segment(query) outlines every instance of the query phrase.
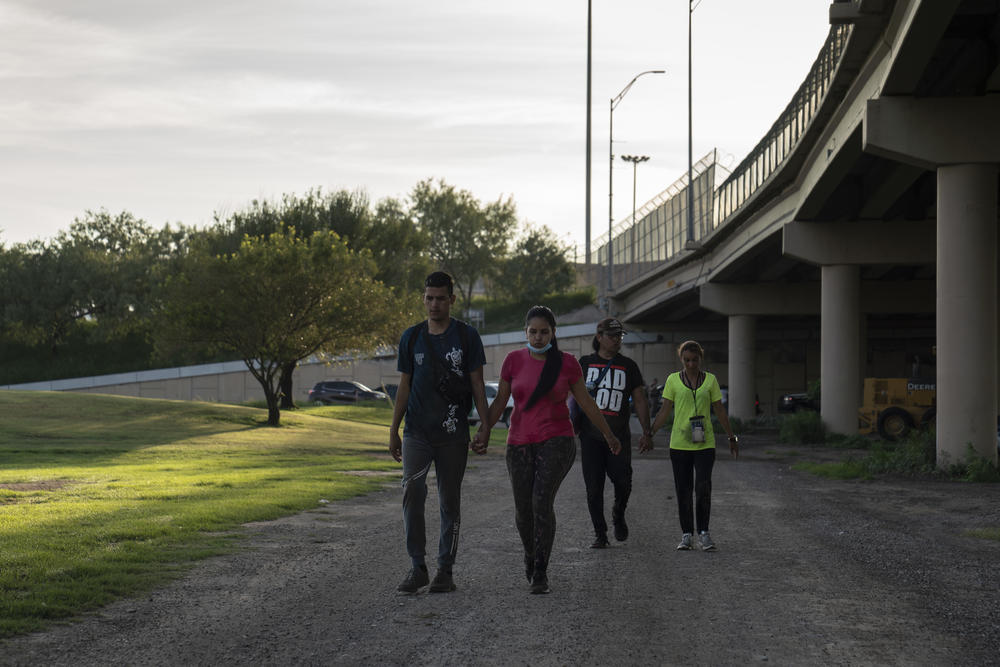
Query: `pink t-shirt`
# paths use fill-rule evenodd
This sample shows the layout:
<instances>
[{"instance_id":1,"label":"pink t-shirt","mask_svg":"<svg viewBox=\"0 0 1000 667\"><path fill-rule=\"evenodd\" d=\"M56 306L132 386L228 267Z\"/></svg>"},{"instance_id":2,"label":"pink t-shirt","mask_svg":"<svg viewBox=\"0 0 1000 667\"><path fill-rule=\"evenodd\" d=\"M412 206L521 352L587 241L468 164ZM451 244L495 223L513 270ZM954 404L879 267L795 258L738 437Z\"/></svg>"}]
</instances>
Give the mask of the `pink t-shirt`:
<instances>
[{"instance_id":1,"label":"pink t-shirt","mask_svg":"<svg viewBox=\"0 0 1000 667\"><path fill-rule=\"evenodd\" d=\"M526 412L524 408L538 383L545 362L533 358L528 349L524 348L509 353L503 361L500 377L510 383L514 404L507 444L522 445L542 442L554 437L574 435L567 402L570 386L582 377L582 370L575 356L562 352L563 363L555 385Z\"/></svg>"}]
</instances>

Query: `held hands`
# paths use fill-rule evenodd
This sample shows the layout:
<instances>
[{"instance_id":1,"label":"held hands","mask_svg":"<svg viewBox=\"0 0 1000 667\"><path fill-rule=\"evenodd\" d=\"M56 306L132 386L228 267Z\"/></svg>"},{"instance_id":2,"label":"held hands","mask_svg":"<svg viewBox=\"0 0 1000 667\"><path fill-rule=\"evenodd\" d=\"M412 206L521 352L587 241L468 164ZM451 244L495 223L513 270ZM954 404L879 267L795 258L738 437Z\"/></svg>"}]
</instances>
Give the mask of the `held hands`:
<instances>
[{"instance_id":1,"label":"held hands","mask_svg":"<svg viewBox=\"0 0 1000 667\"><path fill-rule=\"evenodd\" d=\"M639 439L639 452L644 453L650 451L654 448L653 440L652 436L644 433Z\"/></svg>"},{"instance_id":2,"label":"held hands","mask_svg":"<svg viewBox=\"0 0 1000 667\"><path fill-rule=\"evenodd\" d=\"M402 458L402 443L398 432L392 431L390 434L389 444L388 448L389 452L395 461L400 462Z\"/></svg>"},{"instance_id":3,"label":"held hands","mask_svg":"<svg viewBox=\"0 0 1000 667\"><path fill-rule=\"evenodd\" d=\"M489 430L485 430L484 428L480 427L470 444L471 449L478 455L484 455L487 451L490 435Z\"/></svg>"}]
</instances>

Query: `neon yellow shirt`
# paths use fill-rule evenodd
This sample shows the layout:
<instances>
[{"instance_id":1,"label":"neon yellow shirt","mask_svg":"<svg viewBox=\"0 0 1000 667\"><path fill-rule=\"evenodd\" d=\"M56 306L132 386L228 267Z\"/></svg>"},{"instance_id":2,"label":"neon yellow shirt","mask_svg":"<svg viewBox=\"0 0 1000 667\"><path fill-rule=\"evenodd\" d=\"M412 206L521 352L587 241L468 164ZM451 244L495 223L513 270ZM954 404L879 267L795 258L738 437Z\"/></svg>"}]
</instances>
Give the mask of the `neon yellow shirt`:
<instances>
[{"instance_id":1,"label":"neon yellow shirt","mask_svg":"<svg viewBox=\"0 0 1000 667\"><path fill-rule=\"evenodd\" d=\"M680 372L676 372L668 376L662 394L663 398L673 402L674 418L669 447L673 449L696 450L715 448L714 432L711 420L712 404L722 400L721 389L715 376L711 373L705 372L705 379L695 391L688 387L682 381ZM704 416L705 443L692 443L690 418L697 415Z\"/></svg>"}]
</instances>

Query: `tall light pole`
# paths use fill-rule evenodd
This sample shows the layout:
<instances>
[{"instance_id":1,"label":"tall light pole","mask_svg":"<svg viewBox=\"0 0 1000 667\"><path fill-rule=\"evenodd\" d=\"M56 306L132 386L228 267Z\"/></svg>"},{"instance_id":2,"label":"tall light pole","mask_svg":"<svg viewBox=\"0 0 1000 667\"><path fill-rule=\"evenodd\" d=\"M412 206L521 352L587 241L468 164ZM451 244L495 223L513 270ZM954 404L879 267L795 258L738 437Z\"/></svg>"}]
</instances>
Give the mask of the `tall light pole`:
<instances>
[{"instance_id":1,"label":"tall light pole","mask_svg":"<svg viewBox=\"0 0 1000 667\"><path fill-rule=\"evenodd\" d=\"M694 238L694 195L692 178L693 174L693 148L692 93L692 19L694 11L701 0L689 0L689 24L688 57L688 185L687 205L688 210L687 223L687 240L686 247L690 249L697 248L697 243Z\"/></svg>"},{"instance_id":2,"label":"tall light pole","mask_svg":"<svg viewBox=\"0 0 1000 667\"><path fill-rule=\"evenodd\" d=\"M617 106L638 78L647 74L663 74L666 70L648 70L638 74L624 87L618 95L610 99L609 126L609 217L607 251L607 279L608 299L610 299L610 293L613 287L613 197L613 167L614 163L613 144L613 112Z\"/></svg>"},{"instance_id":3,"label":"tall light pole","mask_svg":"<svg viewBox=\"0 0 1000 667\"><path fill-rule=\"evenodd\" d=\"M636 194L637 172L637 164L650 160L649 156L622 155L621 157L624 161L633 163L633 198L632 221L632 225L633 231L636 221ZM632 252L632 263L635 264L635 240L633 235Z\"/></svg>"},{"instance_id":4,"label":"tall light pole","mask_svg":"<svg viewBox=\"0 0 1000 667\"><path fill-rule=\"evenodd\" d=\"M585 171L586 175L585 196L585 263L589 270L591 262L591 128L591 65L592 43L592 23L591 0L588 0L587 37L587 79L586 102L586 164Z\"/></svg>"}]
</instances>

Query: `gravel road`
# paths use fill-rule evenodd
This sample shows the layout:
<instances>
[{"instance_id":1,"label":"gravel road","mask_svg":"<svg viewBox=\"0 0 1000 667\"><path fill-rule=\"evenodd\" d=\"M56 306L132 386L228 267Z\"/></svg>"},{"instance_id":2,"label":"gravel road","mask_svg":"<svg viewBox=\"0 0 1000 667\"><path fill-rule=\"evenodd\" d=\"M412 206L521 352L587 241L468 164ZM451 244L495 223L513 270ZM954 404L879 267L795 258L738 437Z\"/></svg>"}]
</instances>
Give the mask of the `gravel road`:
<instances>
[{"instance_id":1,"label":"gravel road","mask_svg":"<svg viewBox=\"0 0 1000 667\"><path fill-rule=\"evenodd\" d=\"M716 553L674 551L679 536L670 467L664 448L634 459L635 487L628 515L632 537L605 550L589 550L591 535L578 459L557 498L558 527L550 570L551 595L530 596L524 575L502 449L471 459L464 486L462 540L455 572L456 593L401 596L394 589L407 571L398 482L365 497L332 504L277 521L247 525L246 549L204 562L173 584L148 596L118 602L75 623L0 643L0 665L543 665L610 664L953 665L996 664L1000 655L1000 542L965 536L966 529L1000 526L1000 485L904 481L846 482L819 479L790 469L795 460L843 454L805 448L797 452L748 436L739 462L721 451L716 465L712 533L720 549ZM433 488L428 500L429 544L436 545L437 511Z\"/></svg>"}]
</instances>

